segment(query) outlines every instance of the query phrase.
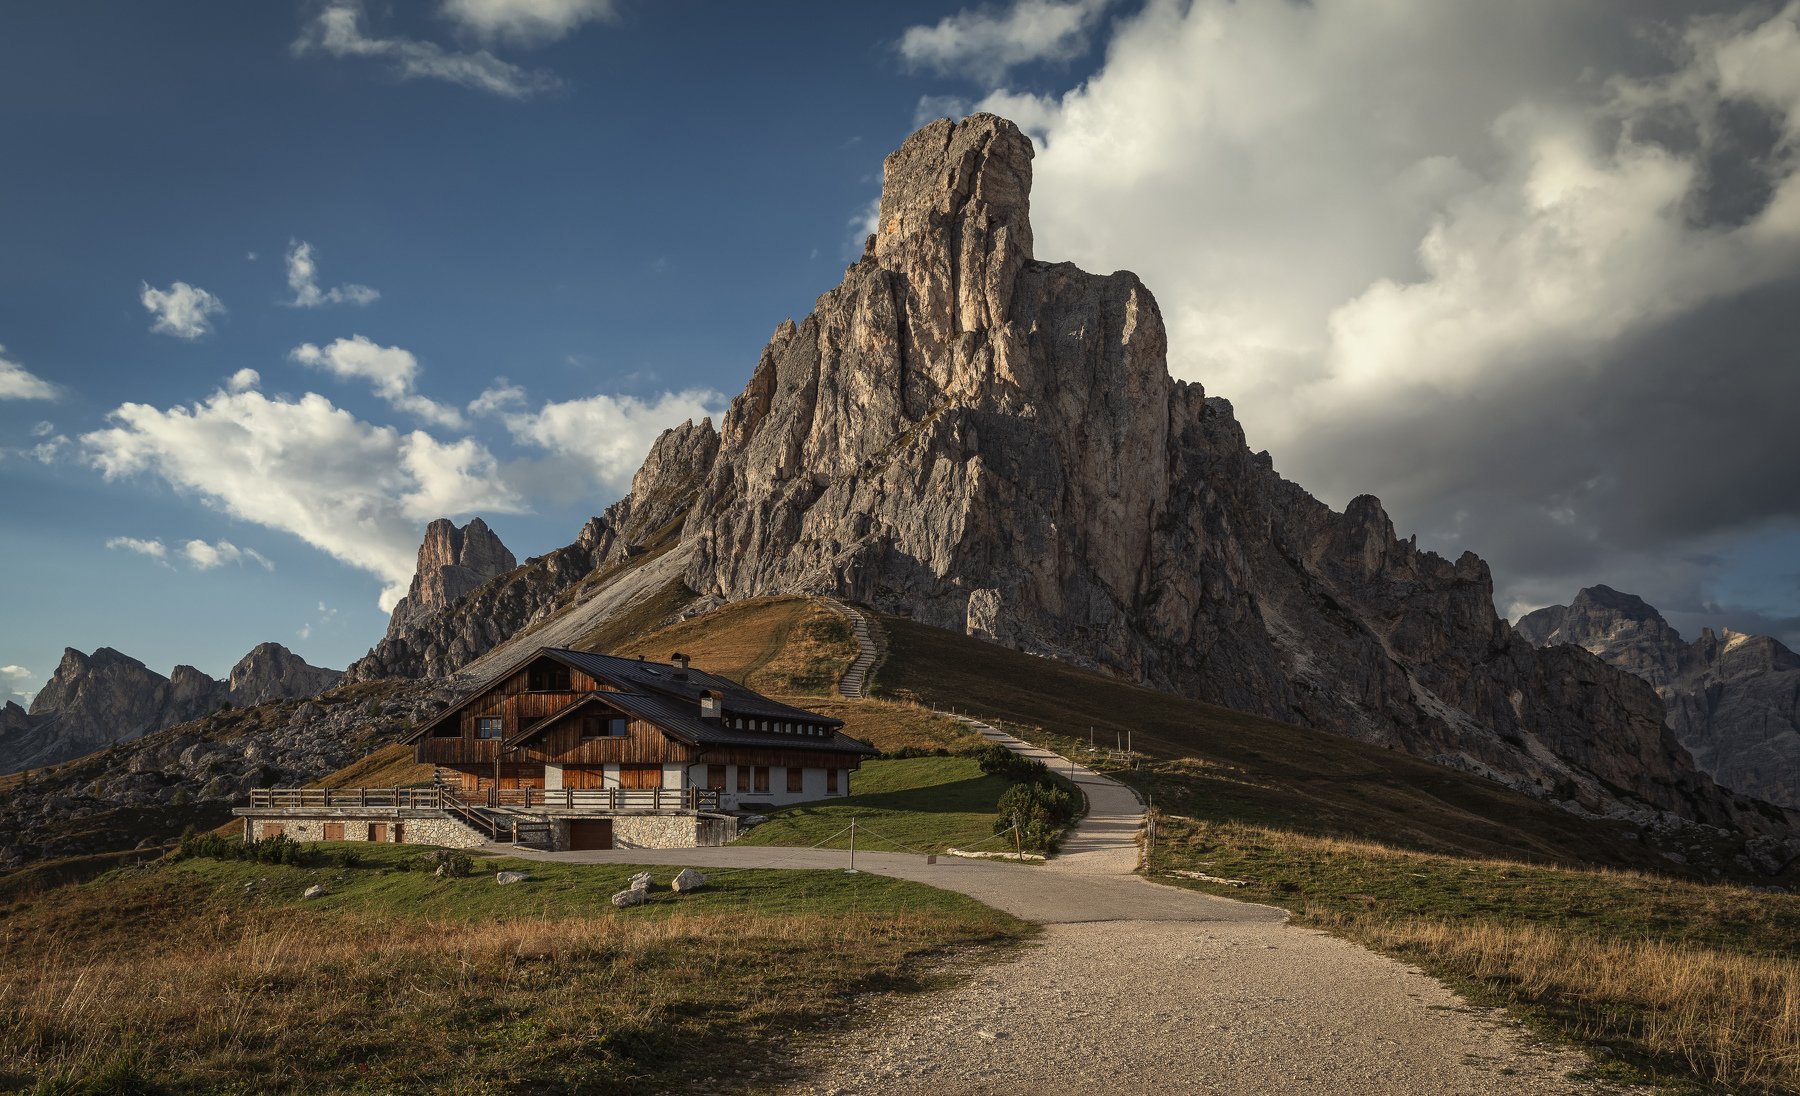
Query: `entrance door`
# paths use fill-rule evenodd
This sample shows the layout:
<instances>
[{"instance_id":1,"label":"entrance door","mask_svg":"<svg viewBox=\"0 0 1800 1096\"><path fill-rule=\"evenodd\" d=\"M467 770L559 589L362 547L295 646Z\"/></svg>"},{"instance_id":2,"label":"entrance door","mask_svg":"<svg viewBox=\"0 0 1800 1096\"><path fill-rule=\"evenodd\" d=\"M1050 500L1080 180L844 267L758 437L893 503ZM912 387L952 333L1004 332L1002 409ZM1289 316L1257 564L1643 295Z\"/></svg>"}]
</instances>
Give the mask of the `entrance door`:
<instances>
[{"instance_id":1,"label":"entrance door","mask_svg":"<svg viewBox=\"0 0 1800 1096\"><path fill-rule=\"evenodd\" d=\"M370 822L368 828L368 841L386 843L388 837L388 824L383 822Z\"/></svg>"},{"instance_id":2,"label":"entrance door","mask_svg":"<svg viewBox=\"0 0 1800 1096\"><path fill-rule=\"evenodd\" d=\"M570 831L569 844L570 850L598 850L611 849L613 845L611 820L574 820L569 823Z\"/></svg>"},{"instance_id":3,"label":"entrance door","mask_svg":"<svg viewBox=\"0 0 1800 1096\"><path fill-rule=\"evenodd\" d=\"M323 841L343 841L345 836L345 828L343 822L324 822L323 827Z\"/></svg>"}]
</instances>

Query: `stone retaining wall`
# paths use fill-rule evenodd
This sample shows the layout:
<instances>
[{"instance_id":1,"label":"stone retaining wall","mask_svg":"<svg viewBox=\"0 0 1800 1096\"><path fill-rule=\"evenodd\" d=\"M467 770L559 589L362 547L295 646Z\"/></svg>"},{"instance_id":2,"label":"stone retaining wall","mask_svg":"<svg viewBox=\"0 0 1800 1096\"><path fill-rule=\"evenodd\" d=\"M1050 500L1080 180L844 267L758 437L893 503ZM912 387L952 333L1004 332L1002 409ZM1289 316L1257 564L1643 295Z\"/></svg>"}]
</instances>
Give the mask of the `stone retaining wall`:
<instances>
[{"instance_id":1,"label":"stone retaining wall","mask_svg":"<svg viewBox=\"0 0 1800 1096\"><path fill-rule=\"evenodd\" d=\"M431 845L451 848L475 848L487 843L487 838L458 820L445 816L407 814L399 817L391 813L382 815L335 812L331 814L302 816L280 813L244 816L246 840L252 840L272 836L267 827L279 826L282 834L291 840L306 842L325 841L324 828L327 823L342 824L344 829L343 841L368 842L371 825L379 823L387 827L386 842Z\"/></svg>"}]
</instances>

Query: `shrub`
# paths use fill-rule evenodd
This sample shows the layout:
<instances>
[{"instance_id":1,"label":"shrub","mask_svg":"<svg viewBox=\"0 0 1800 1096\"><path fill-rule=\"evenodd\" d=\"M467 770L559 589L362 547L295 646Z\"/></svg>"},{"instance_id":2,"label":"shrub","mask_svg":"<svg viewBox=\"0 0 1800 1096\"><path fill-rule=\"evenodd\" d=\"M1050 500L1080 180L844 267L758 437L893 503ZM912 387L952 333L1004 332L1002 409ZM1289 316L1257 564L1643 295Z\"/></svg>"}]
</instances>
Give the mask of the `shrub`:
<instances>
[{"instance_id":1,"label":"shrub","mask_svg":"<svg viewBox=\"0 0 1800 1096\"><path fill-rule=\"evenodd\" d=\"M879 757L883 760L901 760L925 757L945 757L952 756L951 751L943 747L929 748L908 745L895 750L885 751Z\"/></svg>"},{"instance_id":2,"label":"shrub","mask_svg":"<svg viewBox=\"0 0 1800 1096\"><path fill-rule=\"evenodd\" d=\"M1048 770L1042 762L1022 756L999 744L990 744L972 753L984 774L1002 776L1016 783L1028 783L1044 781L1048 776Z\"/></svg>"},{"instance_id":3,"label":"shrub","mask_svg":"<svg viewBox=\"0 0 1800 1096\"><path fill-rule=\"evenodd\" d=\"M1001 796L997 804L998 815L994 827L996 833L1004 833L1016 825L1019 830L1019 841L1022 846L1036 852L1051 852L1062 829L1075 818L1080 806L1073 792L1048 778L1027 783L1016 784Z\"/></svg>"},{"instance_id":4,"label":"shrub","mask_svg":"<svg viewBox=\"0 0 1800 1096\"><path fill-rule=\"evenodd\" d=\"M304 866L318 859L317 850L282 835L246 842L212 833L196 834L191 826L181 836L176 854L177 858L250 861L262 863ZM355 852L345 852L334 859L345 867L355 863L342 863L346 858L355 862Z\"/></svg>"}]
</instances>

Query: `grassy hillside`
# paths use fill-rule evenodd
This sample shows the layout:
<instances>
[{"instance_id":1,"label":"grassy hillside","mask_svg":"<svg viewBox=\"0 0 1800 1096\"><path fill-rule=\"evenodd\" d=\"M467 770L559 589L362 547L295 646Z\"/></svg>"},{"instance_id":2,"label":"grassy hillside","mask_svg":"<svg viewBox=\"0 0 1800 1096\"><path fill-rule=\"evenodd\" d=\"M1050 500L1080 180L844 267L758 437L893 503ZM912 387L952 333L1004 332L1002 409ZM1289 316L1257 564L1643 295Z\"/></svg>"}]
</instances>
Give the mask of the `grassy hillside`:
<instances>
[{"instance_id":1,"label":"grassy hillside","mask_svg":"<svg viewBox=\"0 0 1800 1096\"><path fill-rule=\"evenodd\" d=\"M653 868L662 886L646 908L616 912L607 901L634 869L488 861L469 879L402 870L417 848L356 845L357 867L300 867L205 859L147 865L0 906L0 952L9 958L0 986L0 1090L42 1082L44 1092L716 1091L713 1079L765 1077L798 1031L839 1015L857 994L924 988L925 959L948 950L995 946L1019 938L1027 926L959 895L876 876L818 872L718 872L700 893L676 897L665 888L673 869ZM500 888L491 873L498 866L524 869L530 881ZM330 890L322 900L300 897L315 882Z\"/></svg>"},{"instance_id":2,"label":"grassy hillside","mask_svg":"<svg viewBox=\"0 0 1800 1096\"><path fill-rule=\"evenodd\" d=\"M1494 784L1392 752L1143 689L954 634L888 619L890 656L876 684L888 694L973 712L1130 782L1158 807L1148 870L1161 881L1288 908L1301 923L1324 928L1423 966L1482 1002L1508 1007L1546 1034L1582 1043L1600 1052L1605 1075L1692 1089L1769 1093L1800 1091L1800 897L1693 879L1721 853L1704 838L1659 839L1618 824L1586 821ZM1087 747L1090 726L1101 748L1130 731L1140 758L1128 763Z\"/></svg>"},{"instance_id":3,"label":"grassy hillside","mask_svg":"<svg viewBox=\"0 0 1800 1096\"><path fill-rule=\"evenodd\" d=\"M1579 864L1674 868L1624 824L1590 822L1487 780L1385 749L1126 684L1111 678L899 618L884 618L891 653L876 675L877 692L1018 724L1028 737L1068 748L1088 742L1090 727L1099 746L1110 747L1129 732L1134 749L1152 761L1141 781L1160 805L1206 820L1260 823L1300 833L1368 839L1423 851Z\"/></svg>"}]
</instances>

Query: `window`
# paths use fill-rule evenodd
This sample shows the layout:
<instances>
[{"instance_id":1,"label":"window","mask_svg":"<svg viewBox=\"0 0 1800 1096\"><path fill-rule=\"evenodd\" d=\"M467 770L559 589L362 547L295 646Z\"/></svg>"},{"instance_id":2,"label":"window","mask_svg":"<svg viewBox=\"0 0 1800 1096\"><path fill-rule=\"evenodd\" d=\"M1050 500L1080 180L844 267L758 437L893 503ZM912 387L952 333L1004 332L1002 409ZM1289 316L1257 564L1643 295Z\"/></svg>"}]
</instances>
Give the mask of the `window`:
<instances>
[{"instance_id":1,"label":"window","mask_svg":"<svg viewBox=\"0 0 1800 1096\"><path fill-rule=\"evenodd\" d=\"M581 719L581 736L583 741L614 737L625 737L628 732L628 720L623 717L586 716Z\"/></svg>"},{"instance_id":2,"label":"window","mask_svg":"<svg viewBox=\"0 0 1800 1096\"><path fill-rule=\"evenodd\" d=\"M759 793L768 793L770 789L770 769L766 766L755 766L753 770L754 790Z\"/></svg>"},{"instance_id":3,"label":"window","mask_svg":"<svg viewBox=\"0 0 1800 1096\"><path fill-rule=\"evenodd\" d=\"M826 792L830 795L838 795L839 785L838 770L835 768L826 768Z\"/></svg>"},{"instance_id":4,"label":"window","mask_svg":"<svg viewBox=\"0 0 1800 1096\"><path fill-rule=\"evenodd\" d=\"M740 793L748 793L751 789L750 781L751 775L749 766L739 765L736 769L736 790Z\"/></svg>"},{"instance_id":5,"label":"window","mask_svg":"<svg viewBox=\"0 0 1800 1096\"><path fill-rule=\"evenodd\" d=\"M503 735L503 720L498 717L482 717L477 719L477 739L500 739Z\"/></svg>"},{"instance_id":6,"label":"window","mask_svg":"<svg viewBox=\"0 0 1800 1096\"><path fill-rule=\"evenodd\" d=\"M528 672L528 690L533 691L571 691L570 671L565 665L550 661L544 661L533 665Z\"/></svg>"},{"instance_id":7,"label":"window","mask_svg":"<svg viewBox=\"0 0 1800 1096\"><path fill-rule=\"evenodd\" d=\"M804 792L804 785L803 778L804 772L801 768L790 766L786 768L787 784L787 793L792 794L798 794Z\"/></svg>"},{"instance_id":8,"label":"window","mask_svg":"<svg viewBox=\"0 0 1800 1096\"><path fill-rule=\"evenodd\" d=\"M716 790L723 790L726 786L726 765L711 764L707 767L706 788Z\"/></svg>"}]
</instances>

